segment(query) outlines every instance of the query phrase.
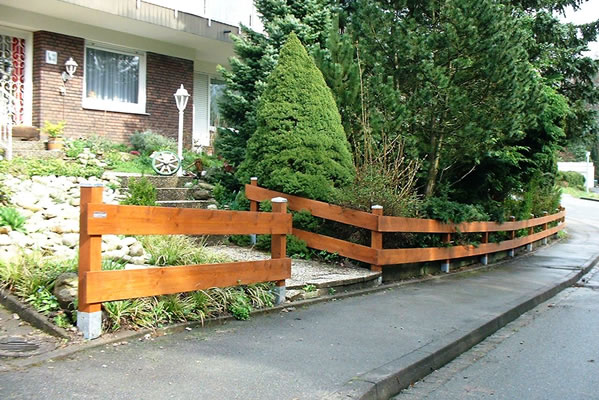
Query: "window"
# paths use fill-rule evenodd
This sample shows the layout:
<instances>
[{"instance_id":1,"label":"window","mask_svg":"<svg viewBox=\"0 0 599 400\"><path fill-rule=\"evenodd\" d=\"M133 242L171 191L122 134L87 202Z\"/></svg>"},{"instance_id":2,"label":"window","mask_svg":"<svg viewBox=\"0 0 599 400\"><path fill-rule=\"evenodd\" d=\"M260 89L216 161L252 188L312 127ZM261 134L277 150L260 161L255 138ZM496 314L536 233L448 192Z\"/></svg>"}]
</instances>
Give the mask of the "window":
<instances>
[{"instance_id":1,"label":"window","mask_svg":"<svg viewBox=\"0 0 599 400\"><path fill-rule=\"evenodd\" d=\"M116 50L95 45L86 45L85 54L85 60L83 104L85 108L136 113L145 113L145 54L140 52Z\"/></svg>"},{"instance_id":2,"label":"window","mask_svg":"<svg viewBox=\"0 0 599 400\"><path fill-rule=\"evenodd\" d=\"M215 79L210 79L210 126L214 128L219 127L224 127L221 114L219 107L219 103L222 97L226 86L224 81L219 80Z\"/></svg>"}]
</instances>

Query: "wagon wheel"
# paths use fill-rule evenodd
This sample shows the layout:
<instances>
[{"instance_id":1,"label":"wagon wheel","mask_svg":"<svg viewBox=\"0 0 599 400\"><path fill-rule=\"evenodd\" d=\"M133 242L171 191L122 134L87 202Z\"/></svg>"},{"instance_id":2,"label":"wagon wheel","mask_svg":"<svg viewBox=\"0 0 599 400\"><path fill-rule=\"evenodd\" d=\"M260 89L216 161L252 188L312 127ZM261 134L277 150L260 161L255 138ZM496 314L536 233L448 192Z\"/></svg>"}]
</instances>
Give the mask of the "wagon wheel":
<instances>
[{"instance_id":1,"label":"wagon wheel","mask_svg":"<svg viewBox=\"0 0 599 400\"><path fill-rule=\"evenodd\" d=\"M152 167L155 172L160 175L167 176L172 175L178 171L181 166L181 160L173 153L169 151L162 151L153 154L152 159Z\"/></svg>"}]
</instances>

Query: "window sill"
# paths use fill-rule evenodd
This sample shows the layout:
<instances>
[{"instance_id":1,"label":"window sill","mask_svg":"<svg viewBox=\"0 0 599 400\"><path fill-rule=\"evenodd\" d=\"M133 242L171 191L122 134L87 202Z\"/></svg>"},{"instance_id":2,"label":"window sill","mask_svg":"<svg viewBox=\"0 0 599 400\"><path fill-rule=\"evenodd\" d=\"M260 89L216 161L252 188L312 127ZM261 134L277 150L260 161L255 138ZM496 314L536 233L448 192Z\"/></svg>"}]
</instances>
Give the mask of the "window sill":
<instances>
[{"instance_id":1,"label":"window sill","mask_svg":"<svg viewBox=\"0 0 599 400\"><path fill-rule=\"evenodd\" d=\"M140 115L149 116L150 114L144 111L132 109L123 108L123 106L118 104L101 106L103 105L92 105L83 103L82 108L86 110L103 111L108 112L112 112L128 114L133 114Z\"/></svg>"}]
</instances>

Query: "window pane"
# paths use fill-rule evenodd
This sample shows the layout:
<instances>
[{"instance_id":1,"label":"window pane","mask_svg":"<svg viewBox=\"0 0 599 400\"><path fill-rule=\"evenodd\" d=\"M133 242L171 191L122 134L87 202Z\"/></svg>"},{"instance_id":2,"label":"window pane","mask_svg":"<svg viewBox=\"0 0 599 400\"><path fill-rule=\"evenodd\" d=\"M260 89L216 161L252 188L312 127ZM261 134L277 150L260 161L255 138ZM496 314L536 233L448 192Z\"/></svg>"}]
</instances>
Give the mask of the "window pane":
<instances>
[{"instance_id":1,"label":"window pane","mask_svg":"<svg viewBox=\"0 0 599 400\"><path fill-rule=\"evenodd\" d=\"M219 103L222 97L226 86L224 81L214 79L210 79L210 126L219 127L224 127L219 107Z\"/></svg>"},{"instance_id":2,"label":"window pane","mask_svg":"<svg viewBox=\"0 0 599 400\"><path fill-rule=\"evenodd\" d=\"M86 97L95 99L127 103L138 103L139 85L139 69L140 61L139 56L121 54L92 48L86 48Z\"/></svg>"}]
</instances>

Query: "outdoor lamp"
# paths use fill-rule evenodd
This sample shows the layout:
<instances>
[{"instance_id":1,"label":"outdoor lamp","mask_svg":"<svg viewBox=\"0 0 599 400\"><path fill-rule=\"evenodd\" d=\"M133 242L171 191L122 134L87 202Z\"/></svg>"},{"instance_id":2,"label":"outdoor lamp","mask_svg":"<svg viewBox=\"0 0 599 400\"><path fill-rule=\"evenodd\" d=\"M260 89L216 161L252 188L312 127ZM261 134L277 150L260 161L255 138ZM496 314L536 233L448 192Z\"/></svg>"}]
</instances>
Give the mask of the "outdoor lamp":
<instances>
[{"instance_id":1,"label":"outdoor lamp","mask_svg":"<svg viewBox=\"0 0 599 400\"><path fill-rule=\"evenodd\" d=\"M182 177L183 173L182 163L183 157L182 151L183 147L183 119L184 111L186 107L188 100L190 96L188 92L184 87L182 83L180 87L174 95L176 102L177 107L179 111L178 141L178 150L177 155L181 163L181 167L177 170L177 175Z\"/></svg>"},{"instance_id":2,"label":"outdoor lamp","mask_svg":"<svg viewBox=\"0 0 599 400\"><path fill-rule=\"evenodd\" d=\"M179 89L178 89L174 95L176 102L177 107L180 112L182 112L185 110L188 100L190 96L188 92L184 87L182 83Z\"/></svg>"},{"instance_id":3,"label":"outdoor lamp","mask_svg":"<svg viewBox=\"0 0 599 400\"><path fill-rule=\"evenodd\" d=\"M62 73L62 78L64 82L70 80L73 76L78 66L78 64L74 61L72 57L70 57L65 63L65 70L67 71Z\"/></svg>"}]
</instances>

